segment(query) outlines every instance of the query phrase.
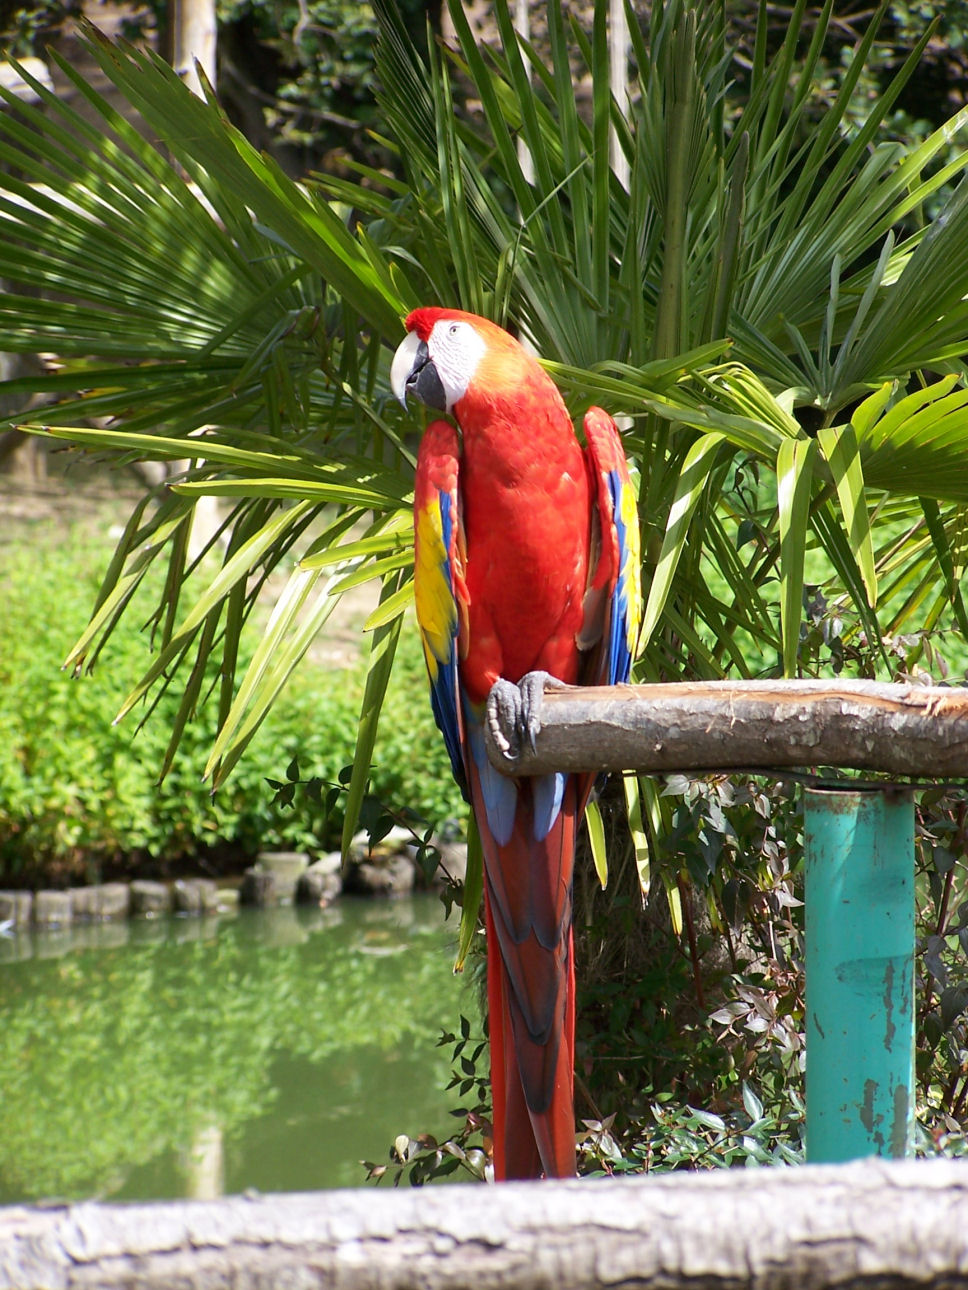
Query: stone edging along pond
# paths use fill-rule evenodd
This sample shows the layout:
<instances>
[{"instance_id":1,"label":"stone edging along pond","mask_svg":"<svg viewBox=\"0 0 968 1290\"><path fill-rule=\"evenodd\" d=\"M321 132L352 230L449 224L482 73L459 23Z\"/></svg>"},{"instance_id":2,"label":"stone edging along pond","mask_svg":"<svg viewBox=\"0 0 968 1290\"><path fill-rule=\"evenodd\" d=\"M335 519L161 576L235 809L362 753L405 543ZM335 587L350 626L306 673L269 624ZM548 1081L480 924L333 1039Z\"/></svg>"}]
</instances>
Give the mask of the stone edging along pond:
<instances>
[{"instance_id":1,"label":"stone edging along pond","mask_svg":"<svg viewBox=\"0 0 968 1290\"><path fill-rule=\"evenodd\" d=\"M208 916L239 904L266 907L292 902L324 906L344 894L370 896L401 896L411 894L420 880L411 850L391 845L371 854L364 845L354 845L345 869L339 852L330 853L311 863L307 852L263 852L235 886L204 877L183 878L170 882L136 879L65 889L31 890L0 890L0 930L64 928L75 923L116 921L130 917L158 917L171 914ZM450 876L463 880L467 849L457 844L439 844Z\"/></svg>"}]
</instances>

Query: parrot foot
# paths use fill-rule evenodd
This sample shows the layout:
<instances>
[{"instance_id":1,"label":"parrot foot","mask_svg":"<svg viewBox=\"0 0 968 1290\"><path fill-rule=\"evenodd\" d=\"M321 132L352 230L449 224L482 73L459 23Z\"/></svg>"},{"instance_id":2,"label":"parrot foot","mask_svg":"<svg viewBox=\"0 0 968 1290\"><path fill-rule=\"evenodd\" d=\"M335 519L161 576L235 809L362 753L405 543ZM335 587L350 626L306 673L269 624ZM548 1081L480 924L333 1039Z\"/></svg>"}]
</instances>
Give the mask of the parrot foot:
<instances>
[{"instance_id":1,"label":"parrot foot","mask_svg":"<svg viewBox=\"0 0 968 1290\"><path fill-rule=\"evenodd\" d=\"M520 756L526 741L533 753L536 749L536 738L541 726L540 717L542 702L545 689L568 689L564 682L544 671L528 672L517 685L502 678L496 681L489 694L487 705L487 719L490 731L496 745L508 759L517 760Z\"/></svg>"}]
</instances>

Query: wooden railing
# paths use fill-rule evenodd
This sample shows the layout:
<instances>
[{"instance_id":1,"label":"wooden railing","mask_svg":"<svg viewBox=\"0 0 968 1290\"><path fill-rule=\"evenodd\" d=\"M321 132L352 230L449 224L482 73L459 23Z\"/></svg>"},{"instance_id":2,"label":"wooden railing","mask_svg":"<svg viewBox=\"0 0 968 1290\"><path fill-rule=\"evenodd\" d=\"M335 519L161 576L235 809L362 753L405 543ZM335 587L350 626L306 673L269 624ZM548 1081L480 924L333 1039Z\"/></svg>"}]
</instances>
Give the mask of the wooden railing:
<instances>
[{"instance_id":1,"label":"wooden railing","mask_svg":"<svg viewBox=\"0 0 968 1290\"><path fill-rule=\"evenodd\" d=\"M238 1197L209 1201L0 1209L0 1290L91 1288L102 1290L426 1290L583 1290L658 1287L668 1290L810 1290L876 1287L880 1290L931 1290L965 1285L968 1271L968 1166L950 1160L931 1163L870 1161L843 1166L735 1170L594 1181L443 1187Z\"/></svg>"}]
</instances>

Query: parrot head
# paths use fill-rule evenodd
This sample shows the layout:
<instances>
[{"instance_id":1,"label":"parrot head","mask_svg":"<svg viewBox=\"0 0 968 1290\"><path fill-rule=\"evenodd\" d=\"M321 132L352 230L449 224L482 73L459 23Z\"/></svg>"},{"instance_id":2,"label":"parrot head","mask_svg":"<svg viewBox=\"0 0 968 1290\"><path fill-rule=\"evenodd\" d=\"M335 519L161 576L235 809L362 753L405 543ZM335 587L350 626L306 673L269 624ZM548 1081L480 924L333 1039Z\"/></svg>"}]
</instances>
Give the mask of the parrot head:
<instances>
[{"instance_id":1,"label":"parrot head","mask_svg":"<svg viewBox=\"0 0 968 1290\"><path fill-rule=\"evenodd\" d=\"M397 349L391 364L390 383L392 391L405 407L408 394L430 407L448 414L470 393L487 391L489 399L499 397L501 391L516 392L525 384L540 388L546 383L558 395L553 384L540 366L509 333L490 320L458 310L424 307L413 311L406 320L407 336Z\"/></svg>"}]
</instances>

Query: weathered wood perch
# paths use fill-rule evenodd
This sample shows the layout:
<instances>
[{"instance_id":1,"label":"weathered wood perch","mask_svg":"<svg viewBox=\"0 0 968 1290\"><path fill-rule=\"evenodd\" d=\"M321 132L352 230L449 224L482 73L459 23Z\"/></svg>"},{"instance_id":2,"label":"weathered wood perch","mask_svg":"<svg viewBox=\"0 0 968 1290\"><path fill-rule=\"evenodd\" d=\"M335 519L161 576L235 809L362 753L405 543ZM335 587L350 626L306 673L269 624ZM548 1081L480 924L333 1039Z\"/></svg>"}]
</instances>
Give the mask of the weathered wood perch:
<instances>
[{"instance_id":1,"label":"weathered wood perch","mask_svg":"<svg viewBox=\"0 0 968 1290\"><path fill-rule=\"evenodd\" d=\"M968 689L847 681L726 681L572 688L545 691L535 751L526 746L517 758L506 753L512 741L493 702L488 704L487 752L493 764L504 772L519 775L553 771L639 771L647 773L830 766L929 777L968 777Z\"/></svg>"},{"instance_id":2,"label":"weathered wood perch","mask_svg":"<svg viewBox=\"0 0 968 1290\"><path fill-rule=\"evenodd\" d=\"M620 1180L242 1197L205 1202L7 1208L0 1210L0 1290L121 1290L223 1290L227 1288L313 1290L571 1290L652 1286L696 1290L818 1290L829 1287L898 1289L968 1287L968 1167L955 1161L913 1162L870 1161L843 1166L738 1170Z\"/></svg>"}]
</instances>

